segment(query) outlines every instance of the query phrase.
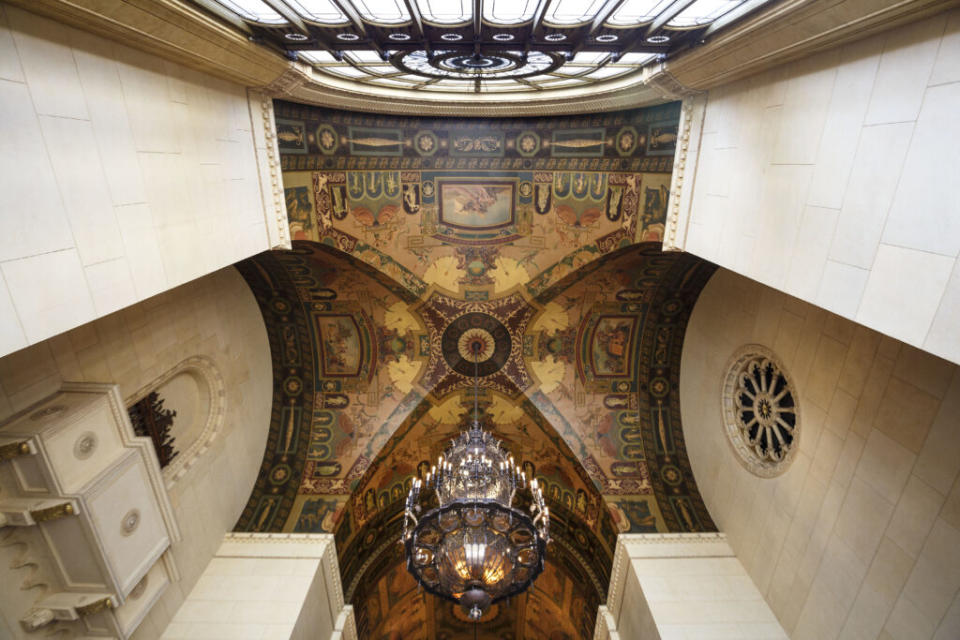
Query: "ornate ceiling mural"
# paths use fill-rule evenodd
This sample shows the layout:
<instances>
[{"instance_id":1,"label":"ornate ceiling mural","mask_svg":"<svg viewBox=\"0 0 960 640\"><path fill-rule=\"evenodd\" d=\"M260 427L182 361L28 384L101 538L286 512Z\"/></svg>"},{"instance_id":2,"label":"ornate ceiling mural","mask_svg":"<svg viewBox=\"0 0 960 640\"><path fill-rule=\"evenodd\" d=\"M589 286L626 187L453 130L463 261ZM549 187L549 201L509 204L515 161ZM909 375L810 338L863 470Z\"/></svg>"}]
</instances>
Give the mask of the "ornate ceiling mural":
<instances>
[{"instance_id":1,"label":"ornate ceiling mural","mask_svg":"<svg viewBox=\"0 0 960 640\"><path fill-rule=\"evenodd\" d=\"M411 483L465 425L473 405L473 363L465 359L465 343L481 340L479 408L498 436L543 488L552 516L547 570L531 592L492 612L485 638L590 638L597 605L604 601L617 533L714 530L698 493L684 449L676 389L683 333L689 312L714 267L689 255L660 253L659 244L667 203L670 155L650 155L651 133L676 127L677 105L601 116L489 122L383 118L278 104L279 117L304 136L304 152L284 153L284 180L291 226L297 237L293 251L265 253L238 265L262 308L271 344L275 385L272 424L261 472L237 530L335 532L346 596L357 608L362 638L454 638L466 628L454 610L406 583L400 539L403 500ZM539 620L558 619L551 631L531 627Z\"/></svg>"}]
</instances>

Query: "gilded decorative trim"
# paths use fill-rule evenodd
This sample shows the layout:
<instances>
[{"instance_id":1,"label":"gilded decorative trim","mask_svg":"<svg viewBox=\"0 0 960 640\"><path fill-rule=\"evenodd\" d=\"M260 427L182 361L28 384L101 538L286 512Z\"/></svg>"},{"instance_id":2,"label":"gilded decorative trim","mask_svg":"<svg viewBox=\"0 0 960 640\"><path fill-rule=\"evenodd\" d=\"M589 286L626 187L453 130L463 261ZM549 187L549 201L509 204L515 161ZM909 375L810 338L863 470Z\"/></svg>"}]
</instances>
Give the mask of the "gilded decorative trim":
<instances>
[{"instance_id":1,"label":"gilded decorative trim","mask_svg":"<svg viewBox=\"0 0 960 640\"><path fill-rule=\"evenodd\" d=\"M72 502L66 502L65 503L57 504L53 506L30 511L31 518L37 523L55 520L61 518L74 515L76 514L76 510Z\"/></svg>"},{"instance_id":2,"label":"gilded decorative trim","mask_svg":"<svg viewBox=\"0 0 960 640\"><path fill-rule=\"evenodd\" d=\"M89 616L113 608L114 604L112 598L108 597L104 597L89 604L75 607L77 614L81 616Z\"/></svg>"},{"instance_id":3,"label":"gilded decorative trim","mask_svg":"<svg viewBox=\"0 0 960 640\"><path fill-rule=\"evenodd\" d=\"M0 446L0 461L12 460L22 455L27 455L31 453L31 447L28 440L22 440L8 443Z\"/></svg>"}]
</instances>

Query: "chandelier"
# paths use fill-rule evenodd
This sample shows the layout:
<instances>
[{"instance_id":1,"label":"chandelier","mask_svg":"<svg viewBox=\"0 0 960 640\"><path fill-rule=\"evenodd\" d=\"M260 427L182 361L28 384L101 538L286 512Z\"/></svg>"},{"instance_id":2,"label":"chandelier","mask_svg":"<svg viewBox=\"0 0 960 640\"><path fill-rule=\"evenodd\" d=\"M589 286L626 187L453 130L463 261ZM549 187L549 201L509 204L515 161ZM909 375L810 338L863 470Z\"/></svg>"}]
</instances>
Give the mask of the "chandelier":
<instances>
[{"instance_id":1,"label":"chandelier","mask_svg":"<svg viewBox=\"0 0 960 640\"><path fill-rule=\"evenodd\" d=\"M468 347L474 363L474 413L471 427L454 439L425 477L415 479L406 500L404 522L404 539L408 569L420 585L434 595L459 603L470 620L479 621L491 604L525 591L543 570L549 527L549 512L536 479L527 477L498 439L481 427L478 406L479 391L477 365L486 346L481 339L475 339Z\"/></svg>"}]
</instances>

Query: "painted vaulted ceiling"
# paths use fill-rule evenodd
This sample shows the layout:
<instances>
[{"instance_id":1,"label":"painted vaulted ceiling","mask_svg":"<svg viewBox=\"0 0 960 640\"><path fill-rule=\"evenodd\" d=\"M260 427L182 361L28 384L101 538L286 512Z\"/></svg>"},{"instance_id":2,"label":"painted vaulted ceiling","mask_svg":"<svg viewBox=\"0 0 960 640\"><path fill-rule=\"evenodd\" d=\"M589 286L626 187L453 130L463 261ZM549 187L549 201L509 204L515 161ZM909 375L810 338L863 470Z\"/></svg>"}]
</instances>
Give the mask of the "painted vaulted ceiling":
<instances>
[{"instance_id":1,"label":"painted vaulted ceiling","mask_svg":"<svg viewBox=\"0 0 960 640\"><path fill-rule=\"evenodd\" d=\"M715 530L692 477L684 447L677 392L681 345L687 316L714 267L692 256L660 252L677 131L679 104L593 116L489 121L371 116L277 102L276 114L293 251L265 253L238 265L262 307L271 345L275 388L271 429L259 479L236 529L250 531L334 532L346 596L356 607L362 638L409 640L458 639L467 627L458 609L424 594L406 573L399 541L403 499L410 484L465 425L473 403L472 366L461 352L460 337L478 331L490 338L480 369L480 409L510 450L545 487L554 523L546 570L533 591L489 612L481 636L498 640L590 638L597 606L605 600L616 536L620 532Z\"/></svg>"}]
</instances>

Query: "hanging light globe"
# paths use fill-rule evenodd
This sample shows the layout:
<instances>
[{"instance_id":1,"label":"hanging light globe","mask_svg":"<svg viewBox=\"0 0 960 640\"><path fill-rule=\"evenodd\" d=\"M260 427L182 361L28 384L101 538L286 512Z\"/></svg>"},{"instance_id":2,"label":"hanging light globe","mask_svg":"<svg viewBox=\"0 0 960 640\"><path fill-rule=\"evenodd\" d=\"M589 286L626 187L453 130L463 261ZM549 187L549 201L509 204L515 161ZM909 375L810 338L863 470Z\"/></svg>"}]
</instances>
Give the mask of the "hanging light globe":
<instances>
[{"instance_id":1,"label":"hanging light globe","mask_svg":"<svg viewBox=\"0 0 960 640\"><path fill-rule=\"evenodd\" d=\"M546 545L549 539L549 512L536 479L526 477L498 439L481 427L477 405L479 392L475 375L474 418L471 427L454 439L425 477L414 480L405 505L404 538L408 570L425 590L438 596L459 603L470 620L479 621L491 604L524 592L543 570ZM475 349L479 360L479 344Z\"/></svg>"}]
</instances>

